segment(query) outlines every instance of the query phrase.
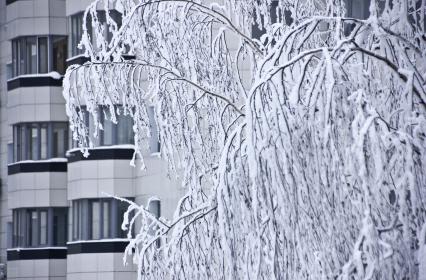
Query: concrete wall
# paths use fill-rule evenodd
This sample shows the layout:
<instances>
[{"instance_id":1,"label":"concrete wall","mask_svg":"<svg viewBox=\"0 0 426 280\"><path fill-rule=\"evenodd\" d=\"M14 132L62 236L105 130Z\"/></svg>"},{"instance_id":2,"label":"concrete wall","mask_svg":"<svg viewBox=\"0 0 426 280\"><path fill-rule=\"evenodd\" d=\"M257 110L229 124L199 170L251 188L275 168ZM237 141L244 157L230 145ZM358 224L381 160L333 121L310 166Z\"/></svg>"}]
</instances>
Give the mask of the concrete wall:
<instances>
[{"instance_id":1,"label":"concrete wall","mask_svg":"<svg viewBox=\"0 0 426 280\"><path fill-rule=\"evenodd\" d=\"M133 179L135 171L133 167L130 166L130 160L112 160L85 160L74 162L68 164L68 200L72 200L84 198L90 198L107 197L108 194L123 197L135 197L135 187Z\"/></svg>"},{"instance_id":2,"label":"concrete wall","mask_svg":"<svg viewBox=\"0 0 426 280\"><path fill-rule=\"evenodd\" d=\"M33 173L20 173L12 175L9 175L8 179L9 191L9 208L11 209L27 207L64 207L68 206L67 195L66 197L67 189L67 177L66 172L37 172Z\"/></svg>"},{"instance_id":3,"label":"concrete wall","mask_svg":"<svg viewBox=\"0 0 426 280\"><path fill-rule=\"evenodd\" d=\"M68 121L65 110L65 101L62 94L62 87L21 87L8 91L8 123L11 125L16 123L25 122L59 121Z\"/></svg>"},{"instance_id":4,"label":"concrete wall","mask_svg":"<svg viewBox=\"0 0 426 280\"><path fill-rule=\"evenodd\" d=\"M30 280L28 279L41 280L65 280L66 278L65 271L66 273L66 259L45 259L41 260L28 260L8 261L8 279L13 280L23 279Z\"/></svg>"},{"instance_id":5,"label":"concrete wall","mask_svg":"<svg viewBox=\"0 0 426 280\"><path fill-rule=\"evenodd\" d=\"M0 263L5 264L7 260L6 256L7 242L8 239L7 234L7 226L11 219L11 213L8 208L7 178L7 146L11 132L8 126L7 101L7 91L6 84L7 76L6 65L11 59L11 46L7 36L7 24L6 1L0 1L0 127L0 187Z\"/></svg>"},{"instance_id":6,"label":"concrete wall","mask_svg":"<svg viewBox=\"0 0 426 280\"><path fill-rule=\"evenodd\" d=\"M79 280L83 279L88 280L110 280L114 279L127 280L132 280L137 279L136 268L134 265L123 266L123 253L90 253L88 254L75 254L67 256L67 280Z\"/></svg>"},{"instance_id":7,"label":"concrete wall","mask_svg":"<svg viewBox=\"0 0 426 280\"><path fill-rule=\"evenodd\" d=\"M65 0L21 0L7 5L7 38L10 39L20 36L33 35L44 35L48 34L55 35L66 35Z\"/></svg>"}]
</instances>

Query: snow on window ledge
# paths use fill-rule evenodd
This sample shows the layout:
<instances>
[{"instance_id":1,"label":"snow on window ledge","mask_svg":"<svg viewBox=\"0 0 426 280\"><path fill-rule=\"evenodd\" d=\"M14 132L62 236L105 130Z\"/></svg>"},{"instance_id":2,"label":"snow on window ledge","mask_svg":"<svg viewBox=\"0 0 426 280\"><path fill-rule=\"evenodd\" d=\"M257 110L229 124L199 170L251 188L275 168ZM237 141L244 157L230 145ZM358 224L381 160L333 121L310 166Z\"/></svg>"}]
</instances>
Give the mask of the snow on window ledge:
<instances>
[{"instance_id":1,"label":"snow on window ledge","mask_svg":"<svg viewBox=\"0 0 426 280\"><path fill-rule=\"evenodd\" d=\"M100 243L117 242L130 242L131 240L132 239L122 238L106 238L108 239L104 239L88 240L82 240L72 241L65 243L68 245L72 244L89 243Z\"/></svg>"},{"instance_id":2,"label":"snow on window ledge","mask_svg":"<svg viewBox=\"0 0 426 280\"><path fill-rule=\"evenodd\" d=\"M51 249L62 250L67 249L67 247L59 246L55 247L25 247L8 248L7 251L16 251L33 250L53 250Z\"/></svg>"},{"instance_id":3,"label":"snow on window ledge","mask_svg":"<svg viewBox=\"0 0 426 280\"><path fill-rule=\"evenodd\" d=\"M51 159L39 160L25 160L14 162L7 165L9 166L18 164L27 163L39 163L56 162L66 162L68 161L67 158L49 158Z\"/></svg>"},{"instance_id":4,"label":"snow on window ledge","mask_svg":"<svg viewBox=\"0 0 426 280\"><path fill-rule=\"evenodd\" d=\"M48 77L52 78L56 80L58 80L62 79L63 75L62 75L55 71L52 71L52 72L40 74L29 74L19 75L7 80L7 82L15 80L21 78L29 78L44 77Z\"/></svg>"}]
</instances>

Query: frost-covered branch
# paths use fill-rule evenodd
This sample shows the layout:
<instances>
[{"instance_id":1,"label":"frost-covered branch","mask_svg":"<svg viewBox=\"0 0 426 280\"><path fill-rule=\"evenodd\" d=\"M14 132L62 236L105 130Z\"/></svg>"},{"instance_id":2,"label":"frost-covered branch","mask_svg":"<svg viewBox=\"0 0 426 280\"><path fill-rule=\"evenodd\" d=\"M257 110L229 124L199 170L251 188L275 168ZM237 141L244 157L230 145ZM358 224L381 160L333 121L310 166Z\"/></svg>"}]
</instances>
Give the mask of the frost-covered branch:
<instances>
[{"instance_id":1,"label":"frost-covered branch","mask_svg":"<svg viewBox=\"0 0 426 280\"><path fill-rule=\"evenodd\" d=\"M187 192L177 205L174 217L170 221L150 215L144 207L131 202L126 223L138 228L135 235L129 230L130 244L125 253L139 266L139 277L145 279L384 279L419 279L426 252L426 173L426 82L425 2L412 0L370 0L370 16L364 20L347 17L343 1L333 0L279 1L276 9L271 9L272 1L226 0L207 6L203 1L139 0L116 0L113 6L107 0L94 2L87 10L97 37L93 43L85 32L81 45L93 60L81 66L70 66L64 78L64 91L74 139L83 147L89 147L101 126L97 116L101 110L114 122L118 113L129 114L134 118L136 157L142 161L149 142L150 126L147 107L154 105L162 158L167 162L171 176L178 173ZM99 8L118 10L123 16L121 28L107 16L107 25L97 21L96 15ZM90 135L81 109L82 105L93 116L95 132ZM264 33L259 38L252 38L253 27ZM112 35L110 41L100 36L107 28ZM124 62L122 56L130 52L136 59Z\"/></svg>"}]
</instances>

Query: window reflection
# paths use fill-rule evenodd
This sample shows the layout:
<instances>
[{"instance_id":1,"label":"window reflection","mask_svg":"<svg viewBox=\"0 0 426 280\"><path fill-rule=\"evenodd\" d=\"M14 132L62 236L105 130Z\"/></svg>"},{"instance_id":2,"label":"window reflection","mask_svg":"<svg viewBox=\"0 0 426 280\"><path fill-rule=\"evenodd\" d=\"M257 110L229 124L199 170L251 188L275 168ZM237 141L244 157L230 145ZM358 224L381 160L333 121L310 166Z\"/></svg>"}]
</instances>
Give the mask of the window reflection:
<instances>
[{"instance_id":1,"label":"window reflection","mask_svg":"<svg viewBox=\"0 0 426 280\"><path fill-rule=\"evenodd\" d=\"M65 74L66 66L67 42L66 36L25 36L12 40L12 76L14 77L19 75L38 74L46 73L51 71L55 71L61 74ZM49 66L49 60L51 61Z\"/></svg>"},{"instance_id":2,"label":"window reflection","mask_svg":"<svg viewBox=\"0 0 426 280\"><path fill-rule=\"evenodd\" d=\"M122 202L111 198L99 198L97 199L84 199L74 200L72 203L72 231L73 233L72 240L93 240L109 238L125 238L127 233L120 228L123 220L123 216L127 209L128 205L126 202Z\"/></svg>"},{"instance_id":3,"label":"window reflection","mask_svg":"<svg viewBox=\"0 0 426 280\"><path fill-rule=\"evenodd\" d=\"M13 154L14 161L29 160L37 160L58 157L65 157L65 153L68 148L68 123L53 122L51 123L23 123L14 125L13 130L13 147L14 156Z\"/></svg>"},{"instance_id":4,"label":"window reflection","mask_svg":"<svg viewBox=\"0 0 426 280\"><path fill-rule=\"evenodd\" d=\"M17 247L30 247L53 246L64 246L67 239L66 233L67 217L67 207L54 207L50 208L25 208L12 210L12 246ZM48 223L49 219L53 219L53 224ZM54 238L49 239L49 235Z\"/></svg>"}]
</instances>

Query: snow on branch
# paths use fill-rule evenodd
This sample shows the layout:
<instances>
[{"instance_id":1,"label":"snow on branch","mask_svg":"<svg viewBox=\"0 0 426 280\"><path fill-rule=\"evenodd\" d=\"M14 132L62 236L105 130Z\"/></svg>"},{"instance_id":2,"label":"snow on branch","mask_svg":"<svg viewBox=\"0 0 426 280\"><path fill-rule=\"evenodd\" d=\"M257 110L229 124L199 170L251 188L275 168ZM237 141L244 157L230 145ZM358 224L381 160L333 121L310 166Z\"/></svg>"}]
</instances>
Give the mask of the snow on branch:
<instances>
[{"instance_id":1,"label":"snow on branch","mask_svg":"<svg viewBox=\"0 0 426 280\"><path fill-rule=\"evenodd\" d=\"M426 166L426 71L425 2L412 0L371 0L369 19L347 17L344 1L330 0L280 1L226 0L209 5L197 0L97 0L87 9L85 15L96 35L94 42L85 28L81 44L92 61L68 68L64 80L64 94L74 139L83 147L91 147L96 134L90 135L81 106L93 116L96 130L103 129L96 116L101 107L115 123L117 113L114 106L120 104L124 114L134 118L135 157L142 161L149 144L150 128L147 107L154 105L162 158L167 162L170 174L179 173L187 193L179 202L172 220L155 217L143 206L130 202L124 225L131 241L125 253L139 266L139 279L383 279L418 279L425 270ZM106 24L97 19L99 9L117 9L122 15L121 27L106 12ZM137 59L124 61L125 54L133 54ZM112 36L102 37L106 29ZM255 38L255 29L263 34Z\"/></svg>"}]
</instances>

